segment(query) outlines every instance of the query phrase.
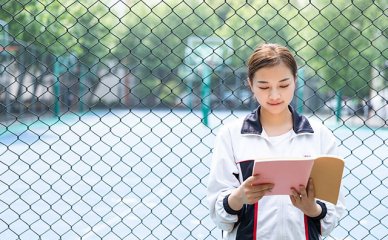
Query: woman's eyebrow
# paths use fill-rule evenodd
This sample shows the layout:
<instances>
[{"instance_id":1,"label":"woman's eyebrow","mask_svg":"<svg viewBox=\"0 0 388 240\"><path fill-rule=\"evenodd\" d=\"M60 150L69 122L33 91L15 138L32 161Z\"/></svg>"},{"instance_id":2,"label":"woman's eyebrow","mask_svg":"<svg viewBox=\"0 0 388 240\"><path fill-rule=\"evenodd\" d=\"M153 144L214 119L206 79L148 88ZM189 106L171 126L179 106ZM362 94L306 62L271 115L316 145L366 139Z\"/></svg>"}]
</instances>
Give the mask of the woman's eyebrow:
<instances>
[{"instance_id":1,"label":"woman's eyebrow","mask_svg":"<svg viewBox=\"0 0 388 240\"><path fill-rule=\"evenodd\" d=\"M281 80L278 82L283 82L289 80L291 78L285 78Z\"/></svg>"},{"instance_id":2,"label":"woman's eyebrow","mask_svg":"<svg viewBox=\"0 0 388 240\"><path fill-rule=\"evenodd\" d=\"M270 83L267 81L258 80L255 82L260 83L264 83L262 84ZM279 80L279 82L284 82L290 79L291 78L286 78Z\"/></svg>"}]
</instances>

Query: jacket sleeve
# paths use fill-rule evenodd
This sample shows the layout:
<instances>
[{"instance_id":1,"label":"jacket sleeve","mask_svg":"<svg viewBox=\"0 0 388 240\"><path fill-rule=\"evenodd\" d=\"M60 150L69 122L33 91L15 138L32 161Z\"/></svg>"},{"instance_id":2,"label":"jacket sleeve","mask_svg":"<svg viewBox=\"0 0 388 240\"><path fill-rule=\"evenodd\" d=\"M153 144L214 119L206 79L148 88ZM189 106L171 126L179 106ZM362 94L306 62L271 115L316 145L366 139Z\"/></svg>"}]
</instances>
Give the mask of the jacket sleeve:
<instances>
[{"instance_id":1,"label":"jacket sleeve","mask_svg":"<svg viewBox=\"0 0 388 240\"><path fill-rule=\"evenodd\" d=\"M233 189L237 188L240 184L239 179L235 176L239 173L237 164L235 162L234 158L232 141L230 132L227 126L222 127L217 135L214 146L211 163L210 172L208 180L207 197L210 212L210 216L218 228L228 232L232 231L236 222L238 221L238 217L237 212L232 212L224 207L224 201L227 201L227 196L231 193Z\"/></svg>"},{"instance_id":2,"label":"jacket sleeve","mask_svg":"<svg viewBox=\"0 0 388 240\"><path fill-rule=\"evenodd\" d=\"M319 201L326 205L327 211L326 215L320 220L321 230L321 236L328 236L332 230L336 227L339 221L343 215L345 211L344 192L343 186L341 185L339 196L338 200L336 205L322 200ZM338 147L337 142L335 137L331 131L325 127L323 127L321 137L322 154L331 155L338 155Z\"/></svg>"}]
</instances>

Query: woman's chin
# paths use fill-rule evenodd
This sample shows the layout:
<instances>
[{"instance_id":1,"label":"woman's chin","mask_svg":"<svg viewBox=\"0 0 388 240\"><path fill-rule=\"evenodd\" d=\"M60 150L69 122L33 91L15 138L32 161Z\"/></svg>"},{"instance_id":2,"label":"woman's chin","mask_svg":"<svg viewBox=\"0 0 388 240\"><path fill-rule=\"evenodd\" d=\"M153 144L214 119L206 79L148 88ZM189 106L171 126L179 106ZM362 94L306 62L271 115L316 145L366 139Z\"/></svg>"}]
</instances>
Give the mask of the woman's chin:
<instances>
[{"instance_id":1,"label":"woman's chin","mask_svg":"<svg viewBox=\"0 0 388 240\"><path fill-rule=\"evenodd\" d=\"M280 114L284 112L284 111L288 111L288 106L284 103L281 103L277 104L265 104L267 105L261 107L264 107L265 111L269 112L267 113L276 114Z\"/></svg>"}]
</instances>

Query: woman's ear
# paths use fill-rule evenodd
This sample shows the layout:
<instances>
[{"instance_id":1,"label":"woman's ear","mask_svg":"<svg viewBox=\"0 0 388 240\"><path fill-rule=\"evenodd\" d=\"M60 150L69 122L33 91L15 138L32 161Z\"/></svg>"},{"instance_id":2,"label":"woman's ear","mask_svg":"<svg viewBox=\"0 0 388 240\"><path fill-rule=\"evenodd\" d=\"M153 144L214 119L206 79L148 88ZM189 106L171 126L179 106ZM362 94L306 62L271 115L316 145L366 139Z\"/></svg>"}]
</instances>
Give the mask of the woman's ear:
<instances>
[{"instance_id":1,"label":"woman's ear","mask_svg":"<svg viewBox=\"0 0 388 240\"><path fill-rule=\"evenodd\" d=\"M249 87L252 92L253 92L253 90L252 81L248 78L247 77L247 82Z\"/></svg>"}]
</instances>

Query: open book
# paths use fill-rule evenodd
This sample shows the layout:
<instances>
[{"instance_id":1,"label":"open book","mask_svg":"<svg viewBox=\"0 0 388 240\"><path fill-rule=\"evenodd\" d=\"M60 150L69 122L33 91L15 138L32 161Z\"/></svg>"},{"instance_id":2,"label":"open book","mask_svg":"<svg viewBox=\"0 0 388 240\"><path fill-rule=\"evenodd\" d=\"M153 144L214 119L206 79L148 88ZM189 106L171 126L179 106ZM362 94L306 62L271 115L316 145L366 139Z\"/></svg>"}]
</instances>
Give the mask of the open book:
<instances>
[{"instance_id":1,"label":"open book","mask_svg":"<svg viewBox=\"0 0 388 240\"><path fill-rule=\"evenodd\" d=\"M310 176L313 180L316 198L336 204L337 202L341 183L344 167L344 160L336 156L320 156L316 157L289 158L275 159L256 159L254 165L253 174L260 174L261 183L274 183L274 187L268 195L291 195L291 187L298 189L301 184L307 187L307 183Z\"/></svg>"}]
</instances>

